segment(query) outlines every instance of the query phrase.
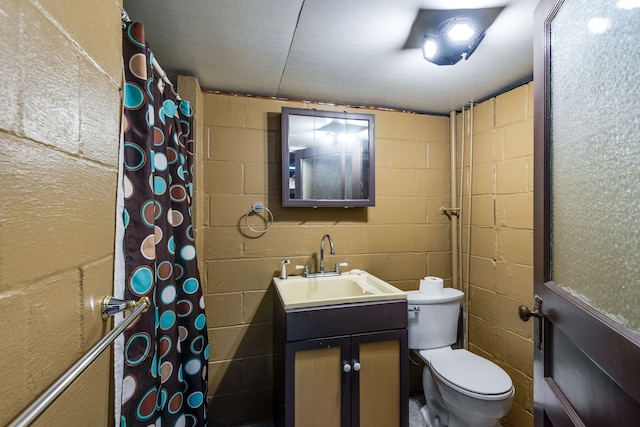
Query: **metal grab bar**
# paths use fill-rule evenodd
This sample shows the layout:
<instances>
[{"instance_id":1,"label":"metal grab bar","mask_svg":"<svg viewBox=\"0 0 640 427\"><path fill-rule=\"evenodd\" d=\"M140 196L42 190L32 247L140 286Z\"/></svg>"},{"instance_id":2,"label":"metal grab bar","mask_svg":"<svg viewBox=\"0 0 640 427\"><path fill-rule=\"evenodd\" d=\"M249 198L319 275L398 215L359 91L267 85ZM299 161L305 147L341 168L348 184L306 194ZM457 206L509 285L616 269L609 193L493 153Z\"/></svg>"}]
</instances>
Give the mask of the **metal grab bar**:
<instances>
[{"instance_id":1,"label":"metal grab bar","mask_svg":"<svg viewBox=\"0 0 640 427\"><path fill-rule=\"evenodd\" d=\"M149 298L144 297L137 301L128 301L122 305L122 309L134 308L123 320L120 324L113 329L106 335L79 360L69 369L28 407L6 427L24 427L28 426L32 423L56 400L99 355L142 313L146 311L151 304ZM111 297L107 297L103 303L103 318L105 314L106 304ZM108 315L112 315L116 312L110 311Z\"/></svg>"}]
</instances>

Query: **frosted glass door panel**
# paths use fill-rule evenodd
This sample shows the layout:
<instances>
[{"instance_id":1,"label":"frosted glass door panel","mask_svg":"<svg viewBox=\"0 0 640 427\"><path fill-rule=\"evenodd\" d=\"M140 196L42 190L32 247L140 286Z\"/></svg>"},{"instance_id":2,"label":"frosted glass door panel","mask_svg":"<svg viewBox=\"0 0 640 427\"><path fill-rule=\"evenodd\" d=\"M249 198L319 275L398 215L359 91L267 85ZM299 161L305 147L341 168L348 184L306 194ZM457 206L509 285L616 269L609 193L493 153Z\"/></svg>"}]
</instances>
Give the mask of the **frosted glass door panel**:
<instances>
[{"instance_id":1,"label":"frosted glass door panel","mask_svg":"<svg viewBox=\"0 0 640 427\"><path fill-rule=\"evenodd\" d=\"M550 167L551 189L551 272L551 279L597 309L626 327L640 332L640 54L638 50L640 43L640 2L626 0L599 2L588 0L566 1L551 24L551 156Z\"/></svg>"}]
</instances>

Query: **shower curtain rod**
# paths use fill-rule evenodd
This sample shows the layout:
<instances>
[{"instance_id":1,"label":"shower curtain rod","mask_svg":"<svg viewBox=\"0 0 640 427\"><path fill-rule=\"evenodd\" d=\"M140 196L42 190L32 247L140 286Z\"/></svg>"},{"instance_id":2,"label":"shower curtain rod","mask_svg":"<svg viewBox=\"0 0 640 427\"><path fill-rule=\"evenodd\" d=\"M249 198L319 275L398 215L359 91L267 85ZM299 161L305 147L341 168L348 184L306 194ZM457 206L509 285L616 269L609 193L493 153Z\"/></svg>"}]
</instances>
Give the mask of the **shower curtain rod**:
<instances>
[{"instance_id":1,"label":"shower curtain rod","mask_svg":"<svg viewBox=\"0 0 640 427\"><path fill-rule=\"evenodd\" d=\"M154 54L152 61L152 66L154 71L159 77L162 80L173 88L175 89L174 85L167 76L166 72L165 72L156 59ZM132 22L132 21L125 9L121 9L121 13L122 25L125 29L126 24ZM176 90L176 96L179 101L182 101L182 98L178 95Z\"/></svg>"},{"instance_id":2,"label":"shower curtain rod","mask_svg":"<svg viewBox=\"0 0 640 427\"><path fill-rule=\"evenodd\" d=\"M98 357L138 316L149 308L151 304L149 298L144 297L137 301L131 301L115 300L120 309L116 309L114 304L105 299L102 305L102 313L103 317L112 315L119 311L130 308L133 309L123 320L106 335L79 360L70 368L30 405L10 423L7 427L26 427L31 425Z\"/></svg>"}]
</instances>

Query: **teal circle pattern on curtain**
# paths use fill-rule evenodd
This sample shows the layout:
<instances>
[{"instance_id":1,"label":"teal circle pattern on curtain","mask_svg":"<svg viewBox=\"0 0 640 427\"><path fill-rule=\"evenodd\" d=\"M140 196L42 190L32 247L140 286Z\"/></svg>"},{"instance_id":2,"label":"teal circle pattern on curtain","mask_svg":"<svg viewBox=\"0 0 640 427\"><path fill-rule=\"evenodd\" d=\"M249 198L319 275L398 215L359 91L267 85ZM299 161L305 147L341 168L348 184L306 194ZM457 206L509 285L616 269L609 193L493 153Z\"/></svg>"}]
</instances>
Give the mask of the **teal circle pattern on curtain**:
<instances>
[{"instance_id":1,"label":"teal circle pattern on curtain","mask_svg":"<svg viewBox=\"0 0 640 427\"><path fill-rule=\"evenodd\" d=\"M203 293L196 258L191 217L193 156L193 111L188 102L179 100L173 88L153 76L152 55L145 41L143 24L130 22L123 31L123 56L125 75L123 130L124 134L124 160L125 228L124 247L126 276L125 299L137 299L146 295L152 302L152 307L138 318L125 332L123 381L122 388L121 426L206 426L207 406L207 375L209 351Z\"/></svg>"}]
</instances>

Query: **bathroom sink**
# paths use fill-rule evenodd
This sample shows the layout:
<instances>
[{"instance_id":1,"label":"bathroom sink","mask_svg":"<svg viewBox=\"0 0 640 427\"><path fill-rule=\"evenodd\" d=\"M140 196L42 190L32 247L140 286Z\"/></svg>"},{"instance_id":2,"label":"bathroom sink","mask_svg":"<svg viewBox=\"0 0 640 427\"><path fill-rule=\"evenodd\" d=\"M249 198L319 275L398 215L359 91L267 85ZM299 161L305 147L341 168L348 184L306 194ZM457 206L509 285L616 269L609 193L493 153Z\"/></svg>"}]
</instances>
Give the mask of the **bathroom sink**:
<instances>
[{"instance_id":1,"label":"bathroom sink","mask_svg":"<svg viewBox=\"0 0 640 427\"><path fill-rule=\"evenodd\" d=\"M290 276L286 279L273 278L276 291L285 310L289 309L322 306L339 304L385 300L406 299L406 293L374 276L361 270L353 270L349 272L337 276L307 278L302 276Z\"/></svg>"}]
</instances>

